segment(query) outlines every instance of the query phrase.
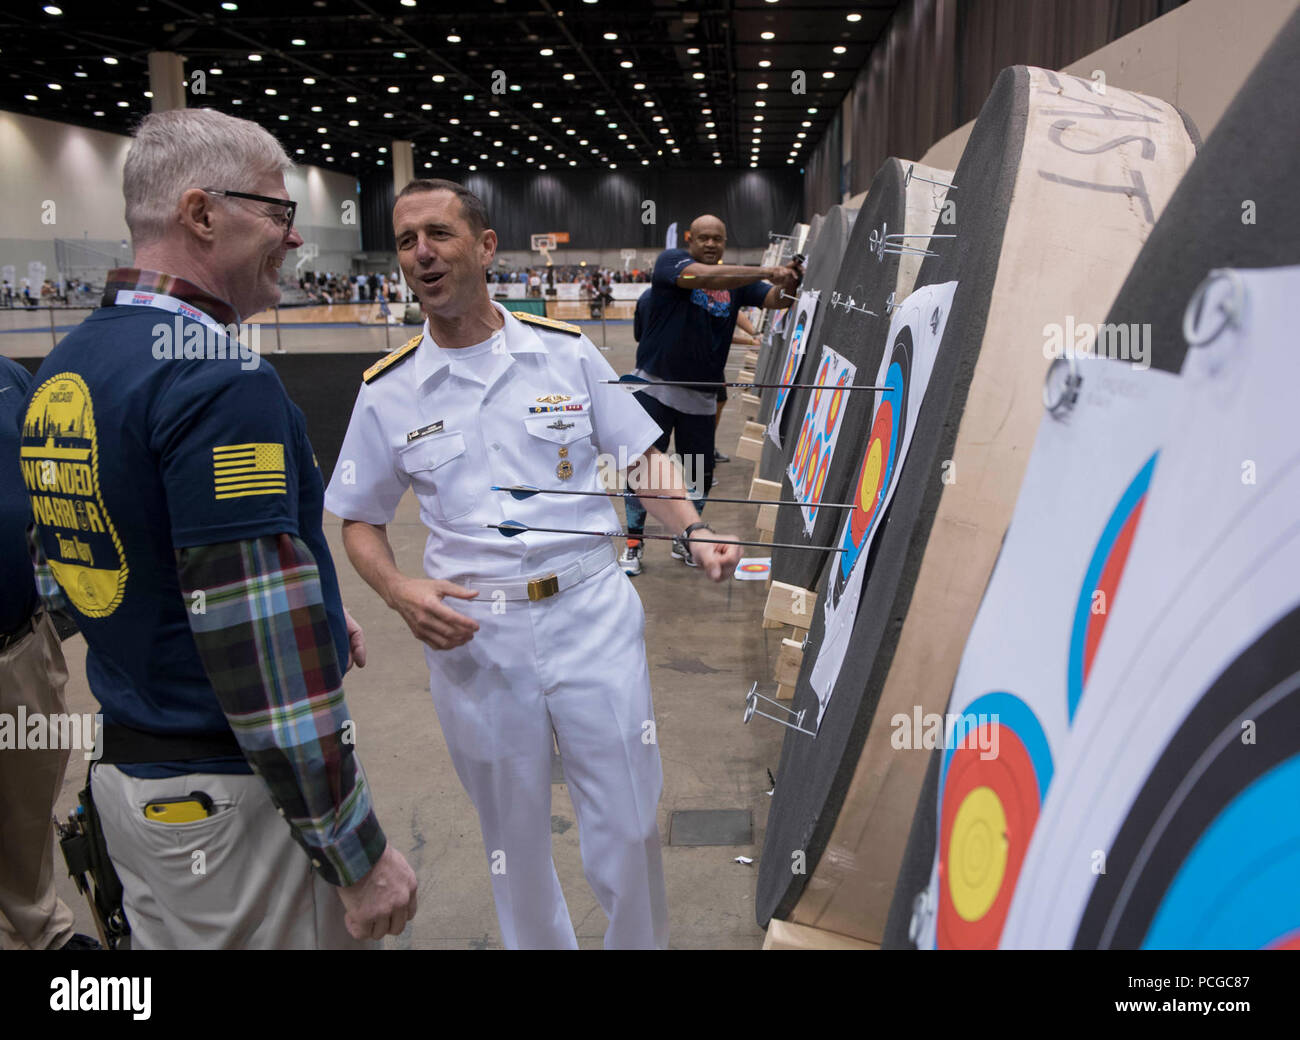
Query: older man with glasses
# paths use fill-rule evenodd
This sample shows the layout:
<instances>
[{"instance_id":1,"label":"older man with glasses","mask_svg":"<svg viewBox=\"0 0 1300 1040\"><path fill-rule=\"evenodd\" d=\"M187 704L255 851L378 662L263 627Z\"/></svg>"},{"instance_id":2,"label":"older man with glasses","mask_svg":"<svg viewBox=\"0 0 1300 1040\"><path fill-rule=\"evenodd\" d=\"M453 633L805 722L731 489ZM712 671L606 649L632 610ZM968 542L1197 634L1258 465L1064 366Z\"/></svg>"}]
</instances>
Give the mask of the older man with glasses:
<instances>
[{"instance_id":1,"label":"older man with glasses","mask_svg":"<svg viewBox=\"0 0 1300 1040\"><path fill-rule=\"evenodd\" d=\"M87 677L105 717L102 757L93 769L92 789L136 948L347 947L401 932L416 908L414 873L381 830L352 737L341 677L351 661L365 665L363 634L344 610L322 526L323 484L300 413L271 367L232 364L241 351L157 350L167 337L229 337L232 324L279 301L278 272L288 250L301 246L283 176L293 165L275 138L254 123L202 109L154 114L141 123L124 167L124 195L137 266L111 272L102 306L50 352L31 385L20 438L20 461L44 551L88 643Z\"/></svg>"}]
</instances>

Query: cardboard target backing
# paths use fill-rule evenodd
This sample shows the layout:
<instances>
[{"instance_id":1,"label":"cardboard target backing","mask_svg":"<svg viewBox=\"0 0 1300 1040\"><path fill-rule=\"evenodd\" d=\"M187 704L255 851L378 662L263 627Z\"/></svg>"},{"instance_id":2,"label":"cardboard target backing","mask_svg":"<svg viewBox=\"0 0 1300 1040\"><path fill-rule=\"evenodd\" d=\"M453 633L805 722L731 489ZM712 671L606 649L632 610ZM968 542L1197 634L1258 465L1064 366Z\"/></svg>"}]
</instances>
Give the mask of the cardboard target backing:
<instances>
[{"instance_id":1,"label":"cardboard target backing","mask_svg":"<svg viewBox=\"0 0 1300 1040\"><path fill-rule=\"evenodd\" d=\"M853 385L873 385L886 343L891 307L897 307L911 291L920 266L920 253L900 251L891 245L895 240L922 251L930 241L924 237L885 241L890 234L925 235L933 231L943 207L945 189L929 182L948 182L952 173L890 158L878 169L856 220L831 289L822 293L813 337L808 340L801 381L822 383L834 379L838 364L825 353L827 348L854 368ZM811 501L813 508L780 508L773 541L821 547L832 543L845 511L814 507L817 502L845 503L859 459L857 449L872 413L876 392L864 390L837 392L796 390L787 399L782 450L786 461L781 497ZM829 554L807 550L775 549L772 562L772 578L802 588L814 588ZM924 178L905 183L907 169Z\"/></svg>"},{"instance_id":2,"label":"cardboard target backing","mask_svg":"<svg viewBox=\"0 0 1300 1040\"><path fill-rule=\"evenodd\" d=\"M824 295L829 293L839 268L858 210L838 205L828 210L823 219L814 242L810 236L802 290L821 290ZM781 452L765 437L762 457L755 474L764 479L780 482L784 466ZM774 390L766 390L762 392L759 417L770 417L776 396ZM815 342L824 313L820 306L812 327L807 333L809 343ZM796 374L795 381L802 381L807 371L807 361L811 351L806 351L803 364ZM786 407L786 422L788 426L790 407ZM774 359L773 364L780 365L779 359Z\"/></svg>"},{"instance_id":3,"label":"cardboard target backing","mask_svg":"<svg viewBox=\"0 0 1300 1040\"><path fill-rule=\"evenodd\" d=\"M1003 71L989 95L952 179L956 240L935 240L917 278L917 287L958 283L906 460L897 475L893 499L860 566L868 567L848 650L816 740L787 734L759 882L758 920L775 916L879 942L927 756L893 750L888 720L898 712L943 711L972 620L1006 529L1042 409L1046 327L1100 320L1196 149L1181 113L1163 102L1112 88L1098 98L1089 82L1019 65ZM793 705L818 710L809 679L825 630L821 591ZM809 874L792 874L788 865L795 850L803 850Z\"/></svg>"},{"instance_id":4,"label":"cardboard target backing","mask_svg":"<svg viewBox=\"0 0 1300 1040\"><path fill-rule=\"evenodd\" d=\"M1300 943L1294 806L1300 798L1300 697L1299 606L1290 577L1300 565L1294 519L1300 509L1294 420L1284 390L1300 377L1289 341L1300 282L1299 210L1285 173L1300 163L1300 138L1275 132L1300 86L1300 16L1294 16L1261 60L1171 199L1107 316L1108 323L1150 325L1154 368L1178 373L1182 404L1168 428L1157 428L1162 444L1119 590L1074 715L1069 739L1057 752L1052 781L998 943L1016 947L1169 948L1293 947ZM938 813L944 788L936 752L921 795L886 928L885 945L903 949L924 941L931 928L932 861L944 852ZM1105 440L1078 445L1080 457L1108 451ZM1247 199L1267 221L1243 224ZM1082 532L1065 529L1060 539L1080 538ZM1207 280L1211 269L1236 270Z\"/></svg>"}]
</instances>

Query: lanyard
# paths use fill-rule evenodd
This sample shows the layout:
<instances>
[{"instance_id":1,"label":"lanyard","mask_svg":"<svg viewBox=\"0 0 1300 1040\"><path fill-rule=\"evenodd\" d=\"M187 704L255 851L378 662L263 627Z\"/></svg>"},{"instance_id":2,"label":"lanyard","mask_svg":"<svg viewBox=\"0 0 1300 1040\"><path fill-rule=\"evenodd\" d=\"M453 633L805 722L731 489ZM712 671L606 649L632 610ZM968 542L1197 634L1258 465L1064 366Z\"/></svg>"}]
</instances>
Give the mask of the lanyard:
<instances>
[{"instance_id":1,"label":"lanyard","mask_svg":"<svg viewBox=\"0 0 1300 1040\"><path fill-rule=\"evenodd\" d=\"M228 327L218 322L212 317L180 299L166 294L139 290L118 290L114 302L118 306L138 306L151 307L183 315L202 324L206 327L229 338Z\"/></svg>"}]
</instances>

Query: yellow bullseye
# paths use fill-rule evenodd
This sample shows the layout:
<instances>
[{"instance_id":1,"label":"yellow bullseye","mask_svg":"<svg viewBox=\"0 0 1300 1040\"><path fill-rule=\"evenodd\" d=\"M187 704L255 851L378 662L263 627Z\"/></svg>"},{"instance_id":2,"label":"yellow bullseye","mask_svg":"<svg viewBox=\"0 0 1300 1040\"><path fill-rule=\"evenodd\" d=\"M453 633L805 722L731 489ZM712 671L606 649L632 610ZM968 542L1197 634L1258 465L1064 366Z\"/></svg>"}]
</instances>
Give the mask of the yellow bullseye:
<instances>
[{"instance_id":1,"label":"yellow bullseye","mask_svg":"<svg viewBox=\"0 0 1300 1040\"><path fill-rule=\"evenodd\" d=\"M1006 814L998 795L986 785L970 790L958 808L952 827L948 860L949 890L954 909L967 922L978 921L989 911L998 896L1006 870L1008 855Z\"/></svg>"},{"instance_id":2,"label":"yellow bullseye","mask_svg":"<svg viewBox=\"0 0 1300 1040\"><path fill-rule=\"evenodd\" d=\"M869 512L874 508L878 496L881 471L883 460L883 449L881 441L877 438L872 440L869 446L863 470L863 474L860 484L860 508Z\"/></svg>"}]
</instances>

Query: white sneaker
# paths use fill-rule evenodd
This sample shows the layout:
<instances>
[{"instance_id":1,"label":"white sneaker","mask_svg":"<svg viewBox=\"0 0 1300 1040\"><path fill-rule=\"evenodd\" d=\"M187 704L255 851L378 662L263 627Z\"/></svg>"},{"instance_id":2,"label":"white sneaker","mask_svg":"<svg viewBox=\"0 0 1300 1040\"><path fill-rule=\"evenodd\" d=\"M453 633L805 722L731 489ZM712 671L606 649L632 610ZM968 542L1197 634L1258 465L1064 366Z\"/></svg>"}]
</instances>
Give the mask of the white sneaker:
<instances>
[{"instance_id":1,"label":"white sneaker","mask_svg":"<svg viewBox=\"0 0 1300 1040\"><path fill-rule=\"evenodd\" d=\"M628 539L624 549L618 560L619 565L626 575L635 576L642 573L642 564L643 542L638 539Z\"/></svg>"}]
</instances>

